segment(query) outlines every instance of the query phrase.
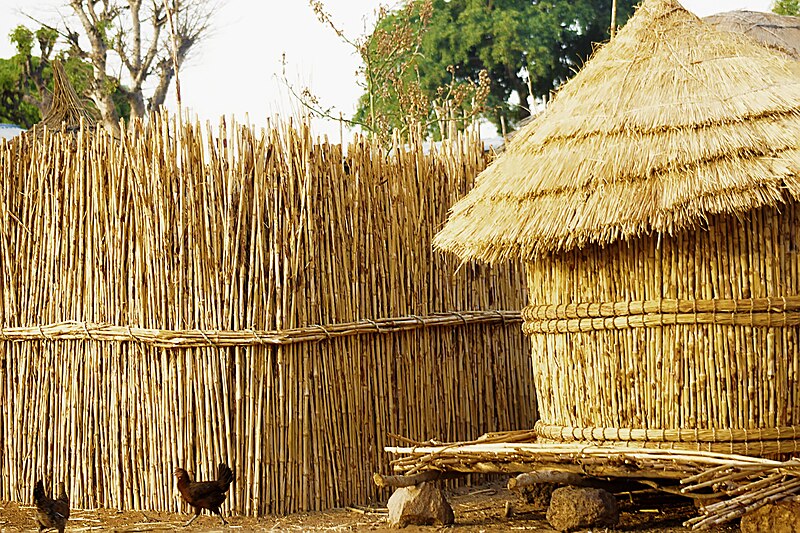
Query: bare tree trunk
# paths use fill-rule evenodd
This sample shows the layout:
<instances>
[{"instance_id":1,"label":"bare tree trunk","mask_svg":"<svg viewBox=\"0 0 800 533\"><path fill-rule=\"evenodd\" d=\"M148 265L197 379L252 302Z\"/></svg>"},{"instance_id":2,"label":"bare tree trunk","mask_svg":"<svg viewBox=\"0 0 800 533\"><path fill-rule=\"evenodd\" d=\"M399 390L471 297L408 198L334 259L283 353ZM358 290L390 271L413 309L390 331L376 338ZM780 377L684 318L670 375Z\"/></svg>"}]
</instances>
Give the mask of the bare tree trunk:
<instances>
[{"instance_id":1,"label":"bare tree trunk","mask_svg":"<svg viewBox=\"0 0 800 533\"><path fill-rule=\"evenodd\" d=\"M119 119L112 95L115 90L119 90L130 104L131 118L144 117L148 110L154 110L163 105L175 71L175 63L180 67L192 47L207 34L211 17L217 5L207 0L69 0L69 4L78 18L90 45L90 50L81 50L78 32L68 31L67 39L80 56L90 60L93 67L93 83L89 94L100 112L103 123L113 131L117 131ZM173 59L161 30L167 20L164 14L165 2L169 2L170 8L175 15L175 37L178 50ZM107 61L109 50L117 53L130 79L128 87L118 86L119 80L109 75ZM146 100L143 90L144 83L154 72L158 72L159 79L152 97Z\"/></svg>"}]
</instances>

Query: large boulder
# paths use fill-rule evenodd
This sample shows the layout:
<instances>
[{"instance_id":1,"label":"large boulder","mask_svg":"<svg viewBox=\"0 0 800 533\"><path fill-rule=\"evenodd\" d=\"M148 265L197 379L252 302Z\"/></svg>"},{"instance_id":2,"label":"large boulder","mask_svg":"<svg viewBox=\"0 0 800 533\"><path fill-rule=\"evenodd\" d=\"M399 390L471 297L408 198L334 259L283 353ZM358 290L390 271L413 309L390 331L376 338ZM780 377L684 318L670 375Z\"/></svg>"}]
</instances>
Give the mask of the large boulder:
<instances>
[{"instance_id":1,"label":"large boulder","mask_svg":"<svg viewBox=\"0 0 800 533\"><path fill-rule=\"evenodd\" d=\"M423 482L416 486L399 488L393 493L388 502L389 524L395 527L404 527L408 525L448 525L454 523L454 514L452 508L445 498L442 490L429 483Z\"/></svg>"},{"instance_id":2,"label":"large boulder","mask_svg":"<svg viewBox=\"0 0 800 533\"><path fill-rule=\"evenodd\" d=\"M794 533L800 531L800 502L794 501L788 501L765 505L747 514L742 518L740 527L742 533L761 533L765 532L776 533Z\"/></svg>"},{"instance_id":3,"label":"large boulder","mask_svg":"<svg viewBox=\"0 0 800 533\"><path fill-rule=\"evenodd\" d=\"M556 489L551 496L550 505L547 512L547 519L551 526L560 531L570 531L587 528L603 526L613 526L619 521L619 510L616 500L613 495L603 489L567 486Z\"/></svg>"}]
</instances>

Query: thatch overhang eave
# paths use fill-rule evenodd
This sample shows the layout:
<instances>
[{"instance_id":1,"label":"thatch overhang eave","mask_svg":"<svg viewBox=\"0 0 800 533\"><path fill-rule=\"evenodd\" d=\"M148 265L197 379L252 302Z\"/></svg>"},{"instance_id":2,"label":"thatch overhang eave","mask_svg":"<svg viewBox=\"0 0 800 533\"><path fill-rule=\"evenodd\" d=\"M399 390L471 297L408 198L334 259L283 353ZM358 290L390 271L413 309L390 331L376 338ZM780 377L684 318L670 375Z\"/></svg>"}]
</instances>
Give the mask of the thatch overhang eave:
<instances>
[{"instance_id":1,"label":"thatch overhang eave","mask_svg":"<svg viewBox=\"0 0 800 533\"><path fill-rule=\"evenodd\" d=\"M790 200L800 201L800 150L789 150L779 155L713 163L698 166L691 175L704 184L702 188L689 184L682 189L663 185L662 180L673 179L664 175L641 182L617 182L604 184L593 189L561 191L556 193L526 197L503 195L490 196L459 202L452 209L452 219L462 223L448 225L435 237L434 244L438 249L456 253L463 259L474 259L495 263L519 256L527 260L534 260L547 255L592 244L604 246L618 239L628 240L655 233L671 234L699 224L709 216L717 214L741 215L752 209L765 206L778 206ZM612 213L617 216L610 223L604 213Z\"/></svg>"}]
</instances>

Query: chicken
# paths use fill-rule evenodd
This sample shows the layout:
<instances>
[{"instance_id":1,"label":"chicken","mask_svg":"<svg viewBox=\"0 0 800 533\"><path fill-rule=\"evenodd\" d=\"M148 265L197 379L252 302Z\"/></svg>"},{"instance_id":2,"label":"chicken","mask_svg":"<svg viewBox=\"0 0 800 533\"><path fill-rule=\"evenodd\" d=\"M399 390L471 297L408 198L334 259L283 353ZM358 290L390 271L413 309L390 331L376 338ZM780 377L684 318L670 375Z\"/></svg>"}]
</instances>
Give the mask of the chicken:
<instances>
[{"instance_id":1,"label":"chicken","mask_svg":"<svg viewBox=\"0 0 800 533\"><path fill-rule=\"evenodd\" d=\"M63 533L70 514L69 502L69 498L66 493L63 483L59 483L60 496L56 499L52 499L45 494L42 479L36 482L33 492L33 497L37 513L37 521L39 525L39 532L49 528L56 528L59 533Z\"/></svg>"},{"instance_id":2,"label":"chicken","mask_svg":"<svg viewBox=\"0 0 800 533\"><path fill-rule=\"evenodd\" d=\"M174 474L177 479L178 489L185 501L195 508L195 516L184 525L188 527L201 513L204 508L220 516L224 524L228 523L220 511L220 507L225 500L230 485L234 480L233 471L224 463L220 463L217 472L217 479L213 481L203 481L199 482L191 481L187 472L182 468L176 468Z\"/></svg>"}]
</instances>

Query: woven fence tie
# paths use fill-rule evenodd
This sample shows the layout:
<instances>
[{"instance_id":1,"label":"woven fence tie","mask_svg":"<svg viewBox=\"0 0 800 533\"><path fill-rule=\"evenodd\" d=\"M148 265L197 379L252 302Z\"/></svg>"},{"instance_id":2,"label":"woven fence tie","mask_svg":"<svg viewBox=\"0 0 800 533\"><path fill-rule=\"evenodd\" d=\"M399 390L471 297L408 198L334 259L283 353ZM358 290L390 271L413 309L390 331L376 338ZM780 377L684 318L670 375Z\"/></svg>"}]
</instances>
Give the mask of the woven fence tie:
<instances>
[{"instance_id":1,"label":"woven fence tie","mask_svg":"<svg viewBox=\"0 0 800 533\"><path fill-rule=\"evenodd\" d=\"M506 326L506 319L504 315L498 310L494 310L495 313L500 317L503 328L504 327Z\"/></svg>"},{"instance_id":2,"label":"woven fence tie","mask_svg":"<svg viewBox=\"0 0 800 533\"><path fill-rule=\"evenodd\" d=\"M630 328L631 326L631 301L629 298L626 302L626 312L625 323L626 327ZM645 326L644 321L644 317L642 317L642 326Z\"/></svg>"},{"instance_id":3,"label":"woven fence tie","mask_svg":"<svg viewBox=\"0 0 800 533\"><path fill-rule=\"evenodd\" d=\"M384 333L381 329L379 325L373 320L368 318L367 317L364 321L371 324L375 329L377 333Z\"/></svg>"},{"instance_id":4,"label":"woven fence tie","mask_svg":"<svg viewBox=\"0 0 800 533\"><path fill-rule=\"evenodd\" d=\"M89 339L89 340L96 341L96 340L92 335L89 330L87 324L88 323L84 321L80 324L83 326L84 331Z\"/></svg>"},{"instance_id":5,"label":"woven fence tie","mask_svg":"<svg viewBox=\"0 0 800 533\"><path fill-rule=\"evenodd\" d=\"M329 331L324 326L319 324L316 324L312 326L319 329L326 335L327 340L331 340L333 337Z\"/></svg>"},{"instance_id":6,"label":"woven fence tie","mask_svg":"<svg viewBox=\"0 0 800 533\"><path fill-rule=\"evenodd\" d=\"M418 315L412 314L408 316L412 317L411 318L415 319L420 326L424 326L425 325L425 321L420 317Z\"/></svg>"},{"instance_id":7,"label":"woven fence tie","mask_svg":"<svg viewBox=\"0 0 800 533\"><path fill-rule=\"evenodd\" d=\"M261 345L265 345L266 343L265 339L259 335L257 330L253 327L250 327L250 332L256 340L256 344Z\"/></svg>"},{"instance_id":8,"label":"woven fence tie","mask_svg":"<svg viewBox=\"0 0 800 533\"><path fill-rule=\"evenodd\" d=\"M466 327L468 324L468 322L466 318L459 312L453 312L453 314L460 318L463 323L464 326Z\"/></svg>"},{"instance_id":9,"label":"woven fence tie","mask_svg":"<svg viewBox=\"0 0 800 533\"><path fill-rule=\"evenodd\" d=\"M53 339L46 334L42 328L41 324L37 324L37 327L42 338L46 339L44 340L52 341Z\"/></svg>"},{"instance_id":10,"label":"woven fence tie","mask_svg":"<svg viewBox=\"0 0 800 533\"><path fill-rule=\"evenodd\" d=\"M126 327L127 333L129 338L137 342L142 342L133 332L132 328L131 327L129 323Z\"/></svg>"},{"instance_id":11,"label":"woven fence tie","mask_svg":"<svg viewBox=\"0 0 800 533\"><path fill-rule=\"evenodd\" d=\"M211 340L203 329L199 329L197 330L206 341L211 347L218 347L217 343Z\"/></svg>"},{"instance_id":12,"label":"woven fence tie","mask_svg":"<svg viewBox=\"0 0 800 533\"><path fill-rule=\"evenodd\" d=\"M785 295L781 297L782 301L782 324L784 327L787 326L787 316L786 311L788 306L786 296L785 298Z\"/></svg>"},{"instance_id":13,"label":"woven fence tie","mask_svg":"<svg viewBox=\"0 0 800 533\"><path fill-rule=\"evenodd\" d=\"M768 296L767 299L767 328L771 327L772 323L772 298Z\"/></svg>"}]
</instances>

